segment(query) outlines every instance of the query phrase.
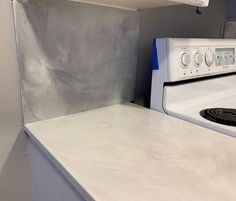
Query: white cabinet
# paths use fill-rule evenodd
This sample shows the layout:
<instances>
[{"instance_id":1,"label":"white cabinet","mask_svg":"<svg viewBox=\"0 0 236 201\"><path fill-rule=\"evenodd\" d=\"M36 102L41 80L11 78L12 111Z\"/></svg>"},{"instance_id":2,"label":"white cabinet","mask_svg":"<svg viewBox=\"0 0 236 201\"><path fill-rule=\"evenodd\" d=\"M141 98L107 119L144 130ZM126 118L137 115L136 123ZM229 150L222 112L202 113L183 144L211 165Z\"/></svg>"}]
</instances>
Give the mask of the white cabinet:
<instances>
[{"instance_id":1,"label":"white cabinet","mask_svg":"<svg viewBox=\"0 0 236 201\"><path fill-rule=\"evenodd\" d=\"M195 6L206 7L209 5L209 0L170 0L175 2L187 4Z\"/></svg>"},{"instance_id":2,"label":"white cabinet","mask_svg":"<svg viewBox=\"0 0 236 201\"><path fill-rule=\"evenodd\" d=\"M150 8L166 6L174 5L182 3L191 5L200 6L208 6L209 0L115 0L117 1L111 0L70 0L72 1L88 3L92 3L93 4L107 6L125 9L136 10L146 9Z\"/></svg>"},{"instance_id":3,"label":"white cabinet","mask_svg":"<svg viewBox=\"0 0 236 201\"><path fill-rule=\"evenodd\" d=\"M69 0L72 1L79 2L90 3L92 4L106 6L118 8L130 10L139 10L146 9L150 8L157 7L167 6L179 4L177 2L173 2L168 0L114 0L116 1L112 0Z\"/></svg>"},{"instance_id":4,"label":"white cabinet","mask_svg":"<svg viewBox=\"0 0 236 201\"><path fill-rule=\"evenodd\" d=\"M31 160L32 172L33 197L33 201L91 201L93 200L82 188L66 171L47 151L30 136L27 136L28 138L29 147Z\"/></svg>"}]
</instances>

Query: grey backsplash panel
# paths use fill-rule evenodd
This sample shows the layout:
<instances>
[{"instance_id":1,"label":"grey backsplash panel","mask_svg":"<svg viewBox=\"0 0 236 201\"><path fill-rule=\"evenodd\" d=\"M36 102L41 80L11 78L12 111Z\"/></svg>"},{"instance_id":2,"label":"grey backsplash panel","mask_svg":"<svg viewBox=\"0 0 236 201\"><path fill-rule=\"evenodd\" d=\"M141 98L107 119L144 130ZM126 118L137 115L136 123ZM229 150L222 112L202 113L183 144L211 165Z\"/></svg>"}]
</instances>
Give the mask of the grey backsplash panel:
<instances>
[{"instance_id":1,"label":"grey backsplash panel","mask_svg":"<svg viewBox=\"0 0 236 201\"><path fill-rule=\"evenodd\" d=\"M131 101L134 99L137 62L138 32L138 12L128 11L105 7L73 2L52 0L30 0L23 3L15 1L14 4L18 49L22 86L23 106L25 123L37 121L88 110L127 101Z\"/></svg>"}]
</instances>

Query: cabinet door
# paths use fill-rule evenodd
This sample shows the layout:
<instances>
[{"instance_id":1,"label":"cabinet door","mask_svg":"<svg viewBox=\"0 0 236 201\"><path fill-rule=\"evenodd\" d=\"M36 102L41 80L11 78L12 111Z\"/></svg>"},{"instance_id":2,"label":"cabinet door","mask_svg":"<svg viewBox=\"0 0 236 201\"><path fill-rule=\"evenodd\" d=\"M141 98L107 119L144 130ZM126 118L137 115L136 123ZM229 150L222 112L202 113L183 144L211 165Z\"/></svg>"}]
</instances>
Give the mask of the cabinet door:
<instances>
[{"instance_id":1,"label":"cabinet door","mask_svg":"<svg viewBox=\"0 0 236 201\"><path fill-rule=\"evenodd\" d=\"M32 169L33 185L33 201L86 201L93 200L86 197L82 196L78 189L81 188L79 185L77 186L72 182L68 179L68 175L61 170L56 163L56 161L46 153L46 150L39 145L28 136L28 138L30 153Z\"/></svg>"}]
</instances>

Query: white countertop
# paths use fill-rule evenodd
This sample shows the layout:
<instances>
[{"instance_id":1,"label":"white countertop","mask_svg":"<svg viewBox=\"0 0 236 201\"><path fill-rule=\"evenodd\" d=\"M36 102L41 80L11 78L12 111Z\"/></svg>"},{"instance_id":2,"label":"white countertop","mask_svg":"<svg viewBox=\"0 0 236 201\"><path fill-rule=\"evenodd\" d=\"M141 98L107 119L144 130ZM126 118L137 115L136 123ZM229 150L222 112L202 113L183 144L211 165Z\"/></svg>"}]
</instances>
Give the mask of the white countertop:
<instances>
[{"instance_id":1,"label":"white countertop","mask_svg":"<svg viewBox=\"0 0 236 201\"><path fill-rule=\"evenodd\" d=\"M123 104L104 108L26 125L26 131L44 147L90 195L95 201L232 201L236 200L236 139L171 117L160 113L132 105Z\"/></svg>"}]
</instances>

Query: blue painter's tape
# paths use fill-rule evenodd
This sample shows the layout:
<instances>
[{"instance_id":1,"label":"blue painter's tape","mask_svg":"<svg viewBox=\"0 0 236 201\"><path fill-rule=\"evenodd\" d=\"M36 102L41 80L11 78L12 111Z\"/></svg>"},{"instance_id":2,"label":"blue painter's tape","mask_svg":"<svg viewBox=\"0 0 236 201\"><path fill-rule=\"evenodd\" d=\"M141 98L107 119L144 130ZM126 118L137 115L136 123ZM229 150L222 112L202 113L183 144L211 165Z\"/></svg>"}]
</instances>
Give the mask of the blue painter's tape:
<instances>
[{"instance_id":1,"label":"blue painter's tape","mask_svg":"<svg viewBox=\"0 0 236 201\"><path fill-rule=\"evenodd\" d=\"M159 70L159 66L158 55L157 40L155 37L153 44L153 54L152 69L155 70Z\"/></svg>"}]
</instances>

